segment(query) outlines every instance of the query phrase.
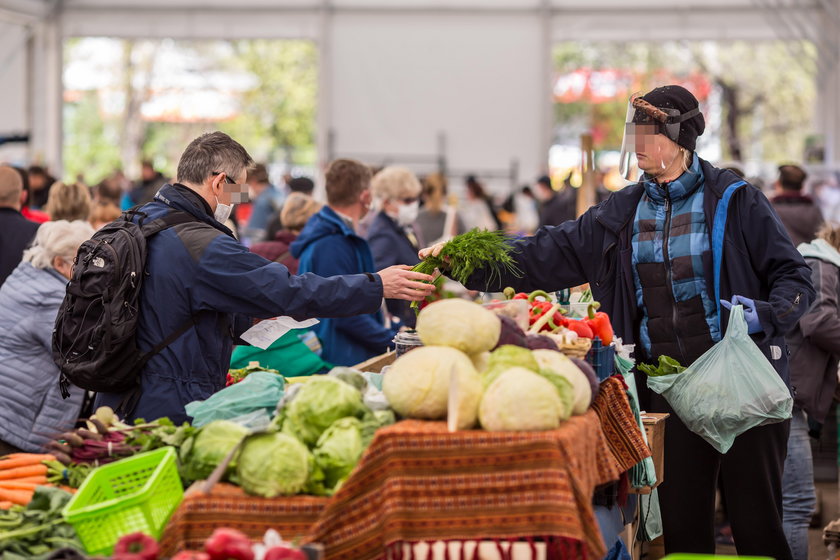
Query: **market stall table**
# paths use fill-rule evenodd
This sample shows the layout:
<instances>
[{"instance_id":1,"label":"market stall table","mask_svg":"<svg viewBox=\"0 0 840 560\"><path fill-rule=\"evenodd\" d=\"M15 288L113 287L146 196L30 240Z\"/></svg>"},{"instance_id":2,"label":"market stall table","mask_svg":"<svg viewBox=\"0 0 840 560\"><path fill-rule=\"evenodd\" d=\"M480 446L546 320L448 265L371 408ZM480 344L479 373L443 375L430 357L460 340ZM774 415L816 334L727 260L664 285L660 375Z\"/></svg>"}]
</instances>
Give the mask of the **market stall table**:
<instances>
[{"instance_id":1,"label":"market stall table","mask_svg":"<svg viewBox=\"0 0 840 560\"><path fill-rule=\"evenodd\" d=\"M305 536L318 519L329 498L302 495L298 496L273 498L260 498L247 495L242 489L231 484L221 483L214 486L209 494L198 489L201 483L197 483L186 494L183 501L170 520L161 539L161 551L163 556L170 556L183 549L201 549L204 542L216 528L223 527L238 529L255 541L261 541L267 529L275 529L286 539L291 540Z\"/></svg>"},{"instance_id":2,"label":"market stall table","mask_svg":"<svg viewBox=\"0 0 840 560\"><path fill-rule=\"evenodd\" d=\"M463 545L487 540L497 543L503 557L509 557L511 545L524 540L534 552L537 540L544 544L551 558L602 558L606 552L591 505L594 487L617 480L620 474L650 454L630 410L622 380L613 377L602 384L600 394L592 410L566 421L559 429L541 432L491 432L476 430L449 433L444 422L405 421L380 430L354 472L328 504L307 540L324 544L328 560L356 560L403 557L404 547L409 544L409 559L414 553L413 544L443 542ZM441 557L448 557L449 544ZM452 557L460 558L463 548Z\"/></svg>"}]
</instances>

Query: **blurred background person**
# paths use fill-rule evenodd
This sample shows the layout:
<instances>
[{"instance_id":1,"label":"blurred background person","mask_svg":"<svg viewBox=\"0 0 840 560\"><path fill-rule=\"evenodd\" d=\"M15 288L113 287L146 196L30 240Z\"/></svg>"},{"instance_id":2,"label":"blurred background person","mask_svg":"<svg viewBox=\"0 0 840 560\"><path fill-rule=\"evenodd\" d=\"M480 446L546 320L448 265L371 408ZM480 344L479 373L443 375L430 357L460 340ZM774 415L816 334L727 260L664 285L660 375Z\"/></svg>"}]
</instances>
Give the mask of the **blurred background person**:
<instances>
[{"instance_id":1,"label":"blurred background person","mask_svg":"<svg viewBox=\"0 0 840 560\"><path fill-rule=\"evenodd\" d=\"M293 329L281 337L264 350L256 347L243 345L234 347L230 367L236 369L246 367L251 361L257 361L262 366L277 370L287 377L303 376L326 372L334 366L321 358L322 348L320 341L311 329ZM285 227L276 234L274 240L254 244L249 250L269 260L283 264L288 268L291 274L298 274L298 260L290 253L290 245L298 236L308 220L321 209L323 205L309 196L300 192L292 192L285 200L281 214L281 220Z\"/></svg>"},{"instance_id":2,"label":"blurred background person","mask_svg":"<svg viewBox=\"0 0 840 560\"><path fill-rule=\"evenodd\" d=\"M42 210L46 205L50 189L57 180L49 174L46 168L38 165L32 165L27 170L29 181L29 187L31 191L31 199L28 204L34 209Z\"/></svg>"},{"instance_id":3,"label":"blurred background person","mask_svg":"<svg viewBox=\"0 0 840 560\"><path fill-rule=\"evenodd\" d=\"M802 191L807 175L803 169L796 165L783 165L778 168L779 172L778 178L774 185L775 196L770 199L774 209L778 215L796 246L813 240L823 221L822 213L811 197L806 195Z\"/></svg>"},{"instance_id":4,"label":"blurred background person","mask_svg":"<svg viewBox=\"0 0 840 560\"><path fill-rule=\"evenodd\" d=\"M18 451L40 452L45 444L63 431L72 428L80 413L85 391L70 385L70 398L62 399L59 388L59 370L52 358L52 332L56 316L65 294L65 286L71 275L72 265L79 246L94 233L88 222L59 220L46 223L39 228L33 246L23 254L23 259L0 288L0 455Z\"/></svg>"},{"instance_id":5,"label":"blurred background person","mask_svg":"<svg viewBox=\"0 0 840 560\"><path fill-rule=\"evenodd\" d=\"M826 224L818 231L814 242L799 245L798 249L812 270L811 278L817 294L815 302L796 327L786 338L790 351L791 384L794 389L794 406L783 476L783 525L794 560L808 560L808 529L817 502L813 471L813 462L809 434L818 439L831 407L838 382L837 378L840 359L840 227Z\"/></svg>"},{"instance_id":6,"label":"blurred background person","mask_svg":"<svg viewBox=\"0 0 840 560\"><path fill-rule=\"evenodd\" d=\"M429 175L423 180L423 204L419 211L415 226L415 232L423 246L440 242L447 240L466 231L464 224L455 207L447 202L447 183L445 177L441 174L436 172Z\"/></svg>"},{"instance_id":7,"label":"blurred background person","mask_svg":"<svg viewBox=\"0 0 840 560\"><path fill-rule=\"evenodd\" d=\"M113 201L101 200L92 203L90 212L89 221L93 229L97 231L109 223L119 218L122 212L118 206Z\"/></svg>"},{"instance_id":8,"label":"blurred background person","mask_svg":"<svg viewBox=\"0 0 840 560\"><path fill-rule=\"evenodd\" d=\"M259 242L267 239L267 229L270 222L283 206L283 194L270 182L265 164L256 164L255 168L248 172L247 179L251 211L243 230L242 235L243 241L248 240L247 244Z\"/></svg>"},{"instance_id":9,"label":"blurred background person","mask_svg":"<svg viewBox=\"0 0 840 560\"><path fill-rule=\"evenodd\" d=\"M502 228L502 224L497 215L491 198L486 192L482 184L473 175L469 175L466 179L466 199L459 208L460 214L464 222L464 226L468 230L475 228L486 230L497 230Z\"/></svg>"},{"instance_id":10,"label":"blurred background person","mask_svg":"<svg viewBox=\"0 0 840 560\"><path fill-rule=\"evenodd\" d=\"M419 261L417 254L420 248L414 225L419 213L419 203L422 187L416 176L407 168L392 166L383 169L372 178L371 188L376 207L381 209L375 215L367 231L367 238L377 270L396 265L416 265ZM408 302L395 300L386 300L387 311L403 326L413 327L416 322L416 315Z\"/></svg>"},{"instance_id":11,"label":"blurred background person","mask_svg":"<svg viewBox=\"0 0 840 560\"><path fill-rule=\"evenodd\" d=\"M26 170L20 167L14 166L10 166L16 171L20 177L23 185L23 194L22 203L20 211L25 218L40 224L49 221L49 215L45 212L31 208L30 203L32 196L31 188L29 184L28 174Z\"/></svg>"},{"instance_id":12,"label":"blurred background person","mask_svg":"<svg viewBox=\"0 0 840 560\"><path fill-rule=\"evenodd\" d=\"M152 161L148 160L144 160L141 164L141 175L139 180L134 183L130 191L126 193L122 208L125 209L137 205L151 202L158 191L167 181L163 174L156 170Z\"/></svg>"},{"instance_id":13,"label":"blurred background person","mask_svg":"<svg viewBox=\"0 0 840 560\"><path fill-rule=\"evenodd\" d=\"M77 220L87 221L90 217L92 201L88 187L79 182L71 182L67 183L57 182L52 186L45 210L53 221L62 220L72 221Z\"/></svg>"},{"instance_id":14,"label":"blurred background person","mask_svg":"<svg viewBox=\"0 0 840 560\"><path fill-rule=\"evenodd\" d=\"M314 182L309 177L292 177L286 174L284 177L286 188L286 195L296 192L304 194L311 197L314 190ZM282 206L279 211L275 213L267 225L266 234L266 239L274 239L276 235L283 227L281 218L282 210Z\"/></svg>"},{"instance_id":15,"label":"blurred background person","mask_svg":"<svg viewBox=\"0 0 840 560\"><path fill-rule=\"evenodd\" d=\"M530 186L524 185L519 192L514 195L513 200L513 204L515 216L515 222L517 231L526 234L533 233L540 226L539 222L538 203Z\"/></svg>"},{"instance_id":16,"label":"blurred background person","mask_svg":"<svg viewBox=\"0 0 840 560\"><path fill-rule=\"evenodd\" d=\"M24 249L29 245L39 227L38 223L28 220L21 214L22 202L26 194L23 188L22 178L14 168L5 165L0 167L0 286L21 261Z\"/></svg>"},{"instance_id":17,"label":"blurred background person","mask_svg":"<svg viewBox=\"0 0 840 560\"><path fill-rule=\"evenodd\" d=\"M573 187L567 186L559 193L553 189L551 178L547 176L542 176L536 181L535 188L535 194L540 203L539 206L539 226L554 225L559 225L566 221L576 219L576 191Z\"/></svg>"},{"instance_id":18,"label":"blurred background person","mask_svg":"<svg viewBox=\"0 0 840 560\"><path fill-rule=\"evenodd\" d=\"M280 214L280 219L284 227L276 233L273 240L254 244L249 250L269 260L283 264L288 268L291 274L297 274L298 266L298 260L291 253L290 248L291 244L298 236L311 216L319 212L323 205L309 196L300 192L293 192L286 199Z\"/></svg>"}]
</instances>

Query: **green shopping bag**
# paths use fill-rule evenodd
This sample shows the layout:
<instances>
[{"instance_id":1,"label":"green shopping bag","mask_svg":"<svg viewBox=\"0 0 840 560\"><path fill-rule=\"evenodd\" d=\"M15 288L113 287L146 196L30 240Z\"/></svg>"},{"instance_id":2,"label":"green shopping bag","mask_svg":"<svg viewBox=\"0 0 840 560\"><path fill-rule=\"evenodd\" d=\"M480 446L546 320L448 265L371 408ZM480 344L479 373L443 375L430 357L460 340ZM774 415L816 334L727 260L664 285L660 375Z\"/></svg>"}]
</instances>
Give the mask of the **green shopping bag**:
<instances>
[{"instance_id":1,"label":"green shopping bag","mask_svg":"<svg viewBox=\"0 0 840 560\"><path fill-rule=\"evenodd\" d=\"M729 323L725 337L681 373L648 378L648 387L663 396L688 428L702 437L722 454L727 452L737 436L756 426L782 421L791 417L793 402L790 392L773 367L749 336L742 306L732 306Z\"/></svg>"}]
</instances>

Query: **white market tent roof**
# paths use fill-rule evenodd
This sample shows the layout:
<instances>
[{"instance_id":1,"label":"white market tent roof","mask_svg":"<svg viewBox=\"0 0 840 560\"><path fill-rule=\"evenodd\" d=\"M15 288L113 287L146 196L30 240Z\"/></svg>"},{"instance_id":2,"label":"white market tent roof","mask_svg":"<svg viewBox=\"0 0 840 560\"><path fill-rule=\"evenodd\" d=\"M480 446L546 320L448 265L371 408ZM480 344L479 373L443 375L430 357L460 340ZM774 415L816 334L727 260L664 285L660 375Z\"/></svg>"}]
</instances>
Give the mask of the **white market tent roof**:
<instances>
[{"instance_id":1,"label":"white market tent roof","mask_svg":"<svg viewBox=\"0 0 840 560\"><path fill-rule=\"evenodd\" d=\"M110 0L0 0L0 73L6 86L0 92L0 135L18 130L32 133L27 157L40 159L54 167L60 166L61 138L62 39L77 36L196 39L301 38L316 41L320 50L318 138L320 158L347 155L399 162L400 157L434 160L444 151L450 168L484 170L530 178L544 168L553 122L551 99L551 46L558 41L773 40L806 39L815 43L819 54L819 117L814 123L827 138L827 162L840 163L840 0L447 0Z\"/></svg>"}]
</instances>

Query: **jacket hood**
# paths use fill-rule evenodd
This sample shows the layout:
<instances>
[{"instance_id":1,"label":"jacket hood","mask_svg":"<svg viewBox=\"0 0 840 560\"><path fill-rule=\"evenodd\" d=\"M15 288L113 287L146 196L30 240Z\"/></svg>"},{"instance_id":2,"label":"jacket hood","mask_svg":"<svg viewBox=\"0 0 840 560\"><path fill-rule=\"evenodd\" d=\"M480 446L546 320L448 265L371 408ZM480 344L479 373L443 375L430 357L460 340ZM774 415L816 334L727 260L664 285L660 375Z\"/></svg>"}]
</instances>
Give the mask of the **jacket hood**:
<instances>
[{"instance_id":1,"label":"jacket hood","mask_svg":"<svg viewBox=\"0 0 840 560\"><path fill-rule=\"evenodd\" d=\"M300 256L306 248L319 240L329 236L338 234L350 237L358 237L354 231L341 219L336 212L327 206L324 206L321 210L310 218L297 238L290 246L292 254L295 258L300 258Z\"/></svg>"},{"instance_id":2,"label":"jacket hood","mask_svg":"<svg viewBox=\"0 0 840 560\"><path fill-rule=\"evenodd\" d=\"M162 203L171 208L189 213L201 221L208 224L234 238L233 232L227 227L216 220L213 216L213 212L210 206L198 193L187 187L181 184L167 184L162 187L154 197L154 202Z\"/></svg>"},{"instance_id":3,"label":"jacket hood","mask_svg":"<svg viewBox=\"0 0 840 560\"><path fill-rule=\"evenodd\" d=\"M802 243L797 248L800 253L806 258L815 258L833 264L840 269L840 253L823 239L817 239L810 243Z\"/></svg>"},{"instance_id":4,"label":"jacket hood","mask_svg":"<svg viewBox=\"0 0 840 560\"><path fill-rule=\"evenodd\" d=\"M65 295L65 288L67 280L52 268L41 269L34 267L30 262L21 262L3 284L4 290L11 290L17 294L16 300L33 303L46 307L60 305Z\"/></svg>"}]
</instances>

